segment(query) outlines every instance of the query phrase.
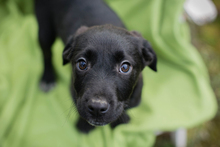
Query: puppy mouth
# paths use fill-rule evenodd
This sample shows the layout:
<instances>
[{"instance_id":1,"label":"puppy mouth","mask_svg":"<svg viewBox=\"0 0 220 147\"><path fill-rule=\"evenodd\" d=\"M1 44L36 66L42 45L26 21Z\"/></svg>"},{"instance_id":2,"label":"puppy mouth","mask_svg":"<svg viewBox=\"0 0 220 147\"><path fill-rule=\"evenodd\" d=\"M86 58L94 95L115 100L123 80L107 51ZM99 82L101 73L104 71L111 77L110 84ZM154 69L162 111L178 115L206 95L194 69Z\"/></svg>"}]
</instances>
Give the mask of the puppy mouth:
<instances>
[{"instance_id":1,"label":"puppy mouth","mask_svg":"<svg viewBox=\"0 0 220 147\"><path fill-rule=\"evenodd\" d=\"M95 126L103 126L108 124L109 123L95 121L87 121L90 125Z\"/></svg>"}]
</instances>

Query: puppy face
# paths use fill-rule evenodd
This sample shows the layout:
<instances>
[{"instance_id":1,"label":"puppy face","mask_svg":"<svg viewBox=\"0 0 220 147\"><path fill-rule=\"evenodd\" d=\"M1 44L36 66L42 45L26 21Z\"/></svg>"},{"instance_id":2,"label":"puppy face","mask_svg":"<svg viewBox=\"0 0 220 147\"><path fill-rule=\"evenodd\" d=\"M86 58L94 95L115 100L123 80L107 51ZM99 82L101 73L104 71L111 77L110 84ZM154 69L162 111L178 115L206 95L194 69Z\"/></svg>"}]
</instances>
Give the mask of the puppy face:
<instances>
[{"instance_id":1,"label":"puppy face","mask_svg":"<svg viewBox=\"0 0 220 147\"><path fill-rule=\"evenodd\" d=\"M154 70L156 70L156 56L146 40L144 40L137 32L129 32L123 29L108 25L98 26L89 28L85 27L82 27L77 31L75 36L70 39L65 48L63 54L64 64L68 62L72 63L72 85L71 90L75 104L80 115L83 118L92 125L98 126L107 124L116 120L122 113L127 104L135 86L139 76L143 68L148 65Z\"/></svg>"}]
</instances>

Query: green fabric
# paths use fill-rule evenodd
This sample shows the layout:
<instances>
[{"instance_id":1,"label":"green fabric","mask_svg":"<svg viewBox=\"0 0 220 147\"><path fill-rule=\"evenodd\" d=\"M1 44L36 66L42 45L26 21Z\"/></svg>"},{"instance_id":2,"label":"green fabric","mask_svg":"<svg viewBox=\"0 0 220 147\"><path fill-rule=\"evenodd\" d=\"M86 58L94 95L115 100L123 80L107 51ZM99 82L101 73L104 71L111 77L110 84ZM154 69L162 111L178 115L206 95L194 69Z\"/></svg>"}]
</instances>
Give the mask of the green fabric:
<instances>
[{"instance_id":1,"label":"green fabric","mask_svg":"<svg viewBox=\"0 0 220 147\"><path fill-rule=\"evenodd\" d=\"M70 71L70 65L63 67L61 55L63 49L63 45L60 40L57 40L53 47L54 56L53 60L58 78L56 87L50 93L44 93L39 89L38 84L42 71L42 54L37 39L37 26L33 11L32 1L9 0L7 1L0 1L0 147L109 147L151 147L155 139L154 130L172 130L182 127L191 127L208 120L214 116L217 107L213 93L210 86L206 69L202 60L196 50L190 43L189 32L186 24L181 22L180 18L182 11L183 0L119 0L108 0L109 5L118 13L125 23L129 30L136 30L142 33L145 38L150 41L158 56L158 73L153 72L147 68L143 71L144 79L144 85L141 106L130 110L131 122L127 125L118 126L115 130L111 130L109 126L99 127L87 135L78 132L74 126L78 116L74 107L69 93Z\"/></svg>"}]
</instances>

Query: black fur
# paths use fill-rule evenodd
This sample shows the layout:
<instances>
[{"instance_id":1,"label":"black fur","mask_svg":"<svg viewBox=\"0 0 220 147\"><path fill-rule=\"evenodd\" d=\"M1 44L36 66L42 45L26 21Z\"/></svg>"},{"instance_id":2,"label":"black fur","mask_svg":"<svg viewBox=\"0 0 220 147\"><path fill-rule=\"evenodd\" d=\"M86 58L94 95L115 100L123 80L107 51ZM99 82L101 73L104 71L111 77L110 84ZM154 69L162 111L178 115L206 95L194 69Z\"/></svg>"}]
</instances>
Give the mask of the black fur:
<instances>
[{"instance_id":1,"label":"black fur","mask_svg":"<svg viewBox=\"0 0 220 147\"><path fill-rule=\"evenodd\" d=\"M35 8L39 26L39 40L43 52L44 62L44 71L41 82L41 86L44 91L49 91L54 85L56 76L51 61L52 56L51 52L51 48L56 36L60 36L65 44L65 48L63 52L63 64L70 62L72 65L72 70L71 91L74 102L80 115L80 119L76 125L81 132L87 133L94 128L92 125L98 126L110 123L112 128L120 124L129 122L129 117L126 113L126 109L134 107L140 103L142 84L143 86L141 72L146 65L155 71L157 60L156 55L147 41L142 38L140 34L134 31L130 32L124 29L124 26L116 14L101 0L70 0L35 0ZM124 73L122 70L130 69L131 69Z\"/></svg>"}]
</instances>

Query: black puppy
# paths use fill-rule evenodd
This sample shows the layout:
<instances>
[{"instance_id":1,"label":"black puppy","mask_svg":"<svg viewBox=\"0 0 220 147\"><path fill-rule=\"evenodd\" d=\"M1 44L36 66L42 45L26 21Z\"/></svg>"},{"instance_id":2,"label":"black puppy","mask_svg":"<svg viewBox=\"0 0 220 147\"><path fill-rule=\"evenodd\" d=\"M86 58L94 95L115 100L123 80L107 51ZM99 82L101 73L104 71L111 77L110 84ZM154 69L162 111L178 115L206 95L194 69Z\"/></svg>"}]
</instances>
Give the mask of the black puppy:
<instances>
[{"instance_id":1,"label":"black puppy","mask_svg":"<svg viewBox=\"0 0 220 147\"><path fill-rule=\"evenodd\" d=\"M57 36L61 37L62 41L66 44L69 37L74 34L79 27L83 25L90 27L91 26L98 25L111 24L120 27L125 27L121 21L115 13L101 0L35 0L35 11L37 18L39 29L39 40L43 53L44 62L44 66L43 75L41 81L41 89L44 91L49 91L55 84L55 80L56 76L55 75L54 68L51 61L52 57L51 47L55 40Z\"/></svg>"},{"instance_id":2,"label":"black puppy","mask_svg":"<svg viewBox=\"0 0 220 147\"><path fill-rule=\"evenodd\" d=\"M126 114L125 110L139 104L141 95L142 81L141 72L145 66L149 65L149 67L156 71L156 65L157 59L155 54L148 42L141 37L137 32L129 32L121 27L125 27L115 13L100 0L93 0L92 4L90 0L42 0L36 0L35 6L39 25L39 38L41 47L43 51L45 68L41 83L41 85L45 91L49 90L55 81L55 77L53 67L51 61L51 47L56 36L60 36L66 45L63 54L63 64L71 62L72 66L72 72L71 91L74 102L80 115L80 118L77 124L77 128L81 131L87 133L96 126L101 126L110 123L112 128L122 123L127 123L130 117ZM92 26L94 27L79 27L82 25ZM102 25L104 24L114 24L112 25ZM73 33L74 35L70 37Z\"/></svg>"}]
</instances>

